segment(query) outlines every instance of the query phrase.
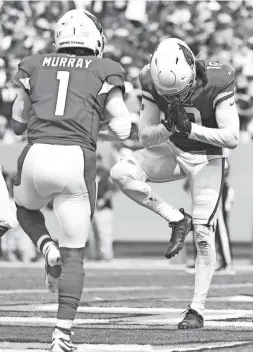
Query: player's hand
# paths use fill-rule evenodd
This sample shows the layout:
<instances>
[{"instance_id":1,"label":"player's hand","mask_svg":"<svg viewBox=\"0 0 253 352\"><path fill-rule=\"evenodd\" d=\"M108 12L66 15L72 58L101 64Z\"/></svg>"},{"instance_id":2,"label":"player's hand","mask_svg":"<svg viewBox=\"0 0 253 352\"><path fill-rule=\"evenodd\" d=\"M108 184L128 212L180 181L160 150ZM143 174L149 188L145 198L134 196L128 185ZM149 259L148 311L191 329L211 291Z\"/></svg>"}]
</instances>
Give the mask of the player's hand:
<instances>
[{"instance_id":1,"label":"player's hand","mask_svg":"<svg viewBox=\"0 0 253 352\"><path fill-rule=\"evenodd\" d=\"M168 107L166 112L164 112L165 119L163 120L161 120L161 122L164 126L169 132L174 133L175 131L175 125L176 115L175 104L173 100L172 102Z\"/></svg>"},{"instance_id":2,"label":"player's hand","mask_svg":"<svg viewBox=\"0 0 253 352\"><path fill-rule=\"evenodd\" d=\"M183 103L177 96L173 102L175 114L175 122L176 130L179 132L190 134L191 132L191 123L189 119L188 115L183 105Z\"/></svg>"},{"instance_id":3,"label":"player's hand","mask_svg":"<svg viewBox=\"0 0 253 352\"><path fill-rule=\"evenodd\" d=\"M161 120L161 122L164 126L169 132L174 133L175 131L175 127L174 123L170 120L168 119L164 119L166 120Z\"/></svg>"}]
</instances>

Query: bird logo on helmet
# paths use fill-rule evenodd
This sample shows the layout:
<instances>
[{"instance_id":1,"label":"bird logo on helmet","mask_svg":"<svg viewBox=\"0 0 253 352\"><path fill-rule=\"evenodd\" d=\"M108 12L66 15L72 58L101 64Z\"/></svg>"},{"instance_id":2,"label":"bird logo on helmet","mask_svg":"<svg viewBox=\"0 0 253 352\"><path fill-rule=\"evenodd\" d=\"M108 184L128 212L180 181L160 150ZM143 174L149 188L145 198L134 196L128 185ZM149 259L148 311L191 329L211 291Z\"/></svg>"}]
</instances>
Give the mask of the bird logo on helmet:
<instances>
[{"instance_id":1,"label":"bird logo on helmet","mask_svg":"<svg viewBox=\"0 0 253 352\"><path fill-rule=\"evenodd\" d=\"M191 50L186 43L176 38L170 38L163 41L157 46L152 56L150 66L152 79L156 89L159 94L164 96L168 101L172 100L175 95L178 95L182 101L187 101L193 92L194 84L196 76L195 57Z\"/></svg>"},{"instance_id":2,"label":"bird logo on helmet","mask_svg":"<svg viewBox=\"0 0 253 352\"><path fill-rule=\"evenodd\" d=\"M76 9L77 10L71 10L65 13L56 24L55 33L55 43L56 51L62 48L68 48L75 47L91 49L97 57L102 57L103 53L105 37L103 31L102 27L98 19L93 15L90 12Z\"/></svg>"}]
</instances>

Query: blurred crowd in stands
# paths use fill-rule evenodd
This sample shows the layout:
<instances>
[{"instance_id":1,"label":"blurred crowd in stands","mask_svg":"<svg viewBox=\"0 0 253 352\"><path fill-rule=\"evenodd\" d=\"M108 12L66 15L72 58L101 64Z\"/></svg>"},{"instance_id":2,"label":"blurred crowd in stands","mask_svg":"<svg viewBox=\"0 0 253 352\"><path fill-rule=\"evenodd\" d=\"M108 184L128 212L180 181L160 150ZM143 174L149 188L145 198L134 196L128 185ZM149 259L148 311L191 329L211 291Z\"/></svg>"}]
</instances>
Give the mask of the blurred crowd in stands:
<instances>
[{"instance_id":1,"label":"blurred crowd in stands","mask_svg":"<svg viewBox=\"0 0 253 352\"><path fill-rule=\"evenodd\" d=\"M249 140L253 134L253 124L252 120L253 106L253 1L162 1L131 0L99 1L84 0L66 1L0 1L0 115L4 116L0 120L0 129L7 127L11 112L11 105L15 96L12 81L13 76L21 59L31 54L49 52L53 50L53 36L54 24L65 11L76 8L82 8L92 11L100 20L105 30L106 40L105 56L120 62L126 71L128 93L133 95L131 108L135 114L139 109L138 91L139 87L138 76L140 68L149 61L150 55L158 42L167 37L178 37L186 41L191 47L195 54L199 54L200 58L218 61L230 64L235 71L237 80L237 102L241 120L241 129L244 133L242 142ZM13 137L10 133L5 138L5 143L11 143Z\"/></svg>"}]
</instances>

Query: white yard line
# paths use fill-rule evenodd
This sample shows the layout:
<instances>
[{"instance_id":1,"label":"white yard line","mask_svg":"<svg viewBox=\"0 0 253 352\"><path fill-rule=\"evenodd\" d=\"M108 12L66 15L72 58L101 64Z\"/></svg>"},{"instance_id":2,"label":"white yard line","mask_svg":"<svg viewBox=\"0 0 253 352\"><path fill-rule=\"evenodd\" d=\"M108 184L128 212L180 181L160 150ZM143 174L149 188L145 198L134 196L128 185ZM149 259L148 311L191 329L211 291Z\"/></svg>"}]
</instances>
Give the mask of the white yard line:
<instances>
[{"instance_id":1,"label":"white yard line","mask_svg":"<svg viewBox=\"0 0 253 352\"><path fill-rule=\"evenodd\" d=\"M207 343L201 343L196 345L192 344L184 345L177 345L165 347L158 348L158 349L155 348L151 351L168 352L180 352L197 351L205 349L213 350L217 351L217 348L233 347L245 345L249 342L246 341L242 341L238 342L227 342Z\"/></svg>"},{"instance_id":2,"label":"white yard line","mask_svg":"<svg viewBox=\"0 0 253 352\"><path fill-rule=\"evenodd\" d=\"M253 287L253 283L247 282L248 283L244 283L226 284L211 284L211 288L219 289L223 289L237 288L249 288ZM191 289L195 287L192 285L184 285L180 286L178 285L173 288L180 289Z\"/></svg>"},{"instance_id":3,"label":"white yard line","mask_svg":"<svg viewBox=\"0 0 253 352\"><path fill-rule=\"evenodd\" d=\"M145 308L123 307L79 307L77 312L92 313L107 313L130 314L142 314L149 315L177 313L180 314L186 309L178 308ZM244 315L247 314L253 314L253 310L246 310L224 309L207 309L204 314L234 314L236 313ZM58 305L56 304L46 304L42 305L32 306L32 310L36 309L37 311L52 312L57 311Z\"/></svg>"},{"instance_id":4,"label":"white yard line","mask_svg":"<svg viewBox=\"0 0 253 352\"><path fill-rule=\"evenodd\" d=\"M115 259L111 261L107 262L95 261L84 261L84 269L104 269L123 270L133 270L133 275L135 270L147 270L145 269L154 270L185 271L187 267L183 264L172 264L167 260L162 258L149 258L143 258L145 259L137 258ZM29 269L44 268L44 261L42 260L36 263L9 262L0 262L0 268L27 268ZM253 266L250 260L248 261L237 260L234 267L236 271L253 272ZM214 273L218 275L221 273Z\"/></svg>"},{"instance_id":5,"label":"white yard line","mask_svg":"<svg viewBox=\"0 0 253 352\"><path fill-rule=\"evenodd\" d=\"M115 329L130 326L133 328L132 326L136 326L135 329L139 329L137 326L149 325L147 326L173 326L179 323L180 317L166 318L159 318L155 319L143 318L121 318L120 320L110 319L75 319L75 325L108 325L113 324ZM18 326L22 325L31 326L44 326L42 327L54 326L56 322L56 318L29 317L0 317L0 325L7 326ZM224 321L205 321L205 328L220 328L218 329L226 328L232 328L248 330L253 330L253 322L238 322L234 321L230 322Z\"/></svg>"},{"instance_id":6,"label":"white yard line","mask_svg":"<svg viewBox=\"0 0 253 352\"><path fill-rule=\"evenodd\" d=\"M146 324L147 322L147 315L159 315L159 317L153 319L151 318L153 325L153 321L159 324L175 323L180 320L185 309L175 308L145 308L123 307L78 307L78 313L94 314L94 319L83 320L85 324L107 324L111 322L111 318L100 319L96 319L96 314L114 314L131 315L137 314L143 317L121 317L126 321L130 321L134 324L136 322ZM240 318L253 317L253 310L217 309L206 309L204 316L206 320L223 320L234 318L232 319ZM1 306L0 311L16 311L18 316L18 312L37 312L37 314L44 312L57 312L58 306L57 304L45 304L43 305L30 305L6 306L8 307ZM2 318L5 322L7 319L12 319L12 317ZM8 321L14 325L15 320L14 316L13 321ZM16 319L24 319L22 317ZM31 317L27 317L28 320ZM0 325L1 324L1 317L0 320Z\"/></svg>"},{"instance_id":7,"label":"white yard line","mask_svg":"<svg viewBox=\"0 0 253 352\"><path fill-rule=\"evenodd\" d=\"M225 342L203 343L197 343L174 345L162 346L140 345L120 345L90 344L81 344L77 345L77 352L177 352L196 351L204 349L204 348L214 350L218 348L233 347L246 345L250 342L248 341L231 342ZM32 352L44 352L48 351L49 344L23 343L0 343L0 352L23 352L27 351Z\"/></svg>"}]
</instances>

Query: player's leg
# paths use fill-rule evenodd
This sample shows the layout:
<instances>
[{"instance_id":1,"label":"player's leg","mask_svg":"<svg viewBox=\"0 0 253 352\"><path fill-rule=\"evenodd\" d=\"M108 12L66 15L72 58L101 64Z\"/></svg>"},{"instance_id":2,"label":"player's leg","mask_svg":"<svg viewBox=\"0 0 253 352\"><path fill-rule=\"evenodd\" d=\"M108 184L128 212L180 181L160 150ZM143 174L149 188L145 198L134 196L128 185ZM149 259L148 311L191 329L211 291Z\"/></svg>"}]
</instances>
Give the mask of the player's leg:
<instances>
[{"instance_id":1,"label":"player's leg","mask_svg":"<svg viewBox=\"0 0 253 352\"><path fill-rule=\"evenodd\" d=\"M47 164L48 152L43 145L34 145L29 150L25 149L19 160L19 169L14 184L14 194L17 210L17 218L22 228L36 246L40 249L46 260L46 266L47 270L52 277L59 277L61 272L60 257L60 253L55 243L52 239L46 227L44 217L40 210L42 208L51 200L53 194L57 189L52 182L53 175L49 175L49 169L52 173L54 171Z\"/></svg>"},{"instance_id":2,"label":"player's leg","mask_svg":"<svg viewBox=\"0 0 253 352\"><path fill-rule=\"evenodd\" d=\"M205 301L211 282L215 268L216 259L215 240L215 232L217 219L217 215L221 194L224 178L224 163L222 159L216 159L205 163L197 165L193 168L191 176L191 184L193 203L193 215L194 235L197 251L197 256L195 264L195 287L194 294L190 308L182 322L179 323L179 328L199 328L203 326L203 314L205 307Z\"/></svg>"},{"instance_id":3,"label":"player's leg","mask_svg":"<svg viewBox=\"0 0 253 352\"><path fill-rule=\"evenodd\" d=\"M55 196L54 201L54 210L56 215L63 230L59 238L59 244L62 262L62 272L59 279L58 290L58 306L57 321L53 337L51 351L69 351L72 345L70 337L72 325L74 320L81 296L84 282L84 270L83 266L84 256L84 250L90 229L91 223L91 219L95 206L95 174L96 170L95 165L95 158L87 152L84 157L81 148L73 148L72 152L68 155L68 149L64 152L65 162L65 172L63 169L61 174L66 175L64 189L61 194Z\"/></svg>"},{"instance_id":4,"label":"player's leg","mask_svg":"<svg viewBox=\"0 0 253 352\"><path fill-rule=\"evenodd\" d=\"M152 182L156 183L167 182L179 179L185 176L184 172L180 168L176 160L167 145L163 143L163 145L144 149L134 152L132 157L121 159L111 170L111 178L120 188L124 194L137 203L149 209L159 215L167 221L170 222L181 220L183 217L182 213L178 210L174 208L154 193L151 187L147 182Z\"/></svg>"},{"instance_id":5,"label":"player's leg","mask_svg":"<svg viewBox=\"0 0 253 352\"><path fill-rule=\"evenodd\" d=\"M147 182L154 182L154 183L171 181L182 178L186 175L180 168L168 144L164 143L163 145L147 148L134 152L133 157L120 160L111 170L111 178L119 187L124 194L137 203L145 207L159 215L167 221L173 229L171 240L168 248L165 253L166 258L170 258L179 252L183 245L184 240L191 227L190 217L176 209L155 194L150 186Z\"/></svg>"}]
</instances>

